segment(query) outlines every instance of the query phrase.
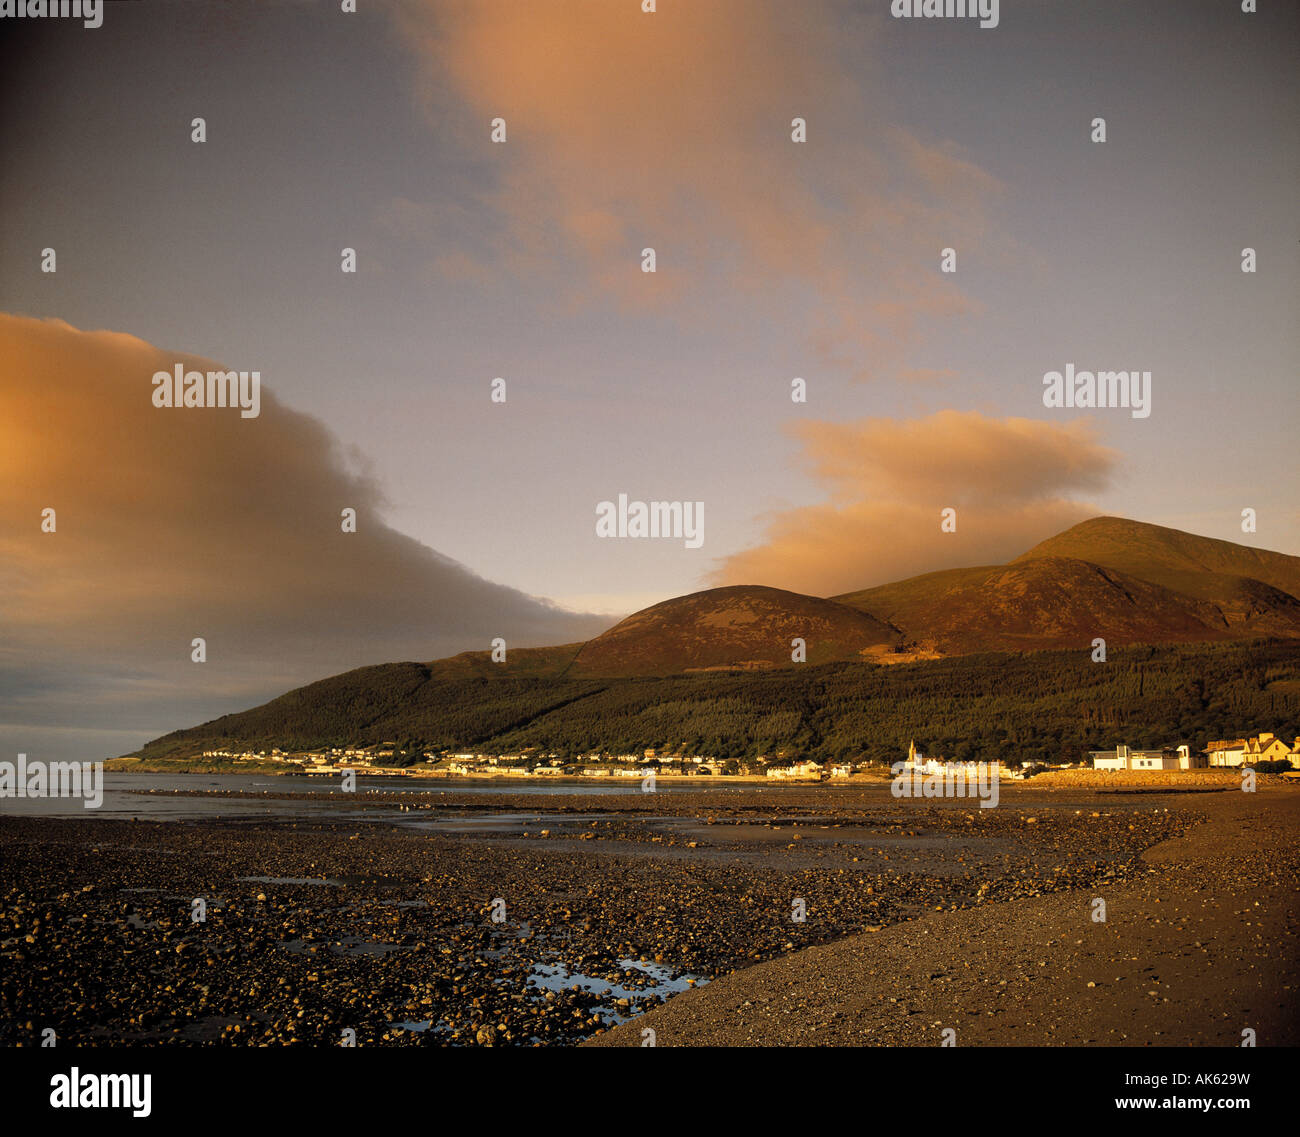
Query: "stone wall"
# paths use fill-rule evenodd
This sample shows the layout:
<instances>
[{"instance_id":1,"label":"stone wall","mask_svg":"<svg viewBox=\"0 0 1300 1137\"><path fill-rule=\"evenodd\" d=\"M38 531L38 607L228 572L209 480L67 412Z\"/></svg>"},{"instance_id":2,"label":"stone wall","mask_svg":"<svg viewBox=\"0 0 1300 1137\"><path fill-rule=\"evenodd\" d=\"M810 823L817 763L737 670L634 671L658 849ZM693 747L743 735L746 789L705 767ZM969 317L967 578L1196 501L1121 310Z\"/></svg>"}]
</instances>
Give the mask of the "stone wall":
<instances>
[{"instance_id":1,"label":"stone wall","mask_svg":"<svg viewBox=\"0 0 1300 1137\"><path fill-rule=\"evenodd\" d=\"M1124 786L1212 786L1221 785L1239 787L1243 782L1240 768L1225 769L1175 770L1162 771L1156 770L1078 770L1050 771L1031 778L1024 784L1032 786L1071 786L1097 788ZM1277 775L1257 775L1257 780L1275 780Z\"/></svg>"}]
</instances>

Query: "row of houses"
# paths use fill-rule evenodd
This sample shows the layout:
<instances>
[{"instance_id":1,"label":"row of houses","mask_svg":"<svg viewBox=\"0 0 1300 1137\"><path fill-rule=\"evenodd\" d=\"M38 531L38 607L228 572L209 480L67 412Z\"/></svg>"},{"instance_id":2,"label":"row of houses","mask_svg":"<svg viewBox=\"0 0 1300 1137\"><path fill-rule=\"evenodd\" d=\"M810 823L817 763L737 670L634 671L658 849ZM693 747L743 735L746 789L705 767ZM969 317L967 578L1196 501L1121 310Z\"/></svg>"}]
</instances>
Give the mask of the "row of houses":
<instances>
[{"instance_id":1,"label":"row of houses","mask_svg":"<svg viewBox=\"0 0 1300 1137\"><path fill-rule=\"evenodd\" d=\"M301 761L301 757L277 749L270 751L251 751L211 750L202 752L202 756L206 758L219 758L250 762L297 763Z\"/></svg>"},{"instance_id":2,"label":"row of houses","mask_svg":"<svg viewBox=\"0 0 1300 1137\"><path fill-rule=\"evenodd\" d=\"M1290 761L1294 767L1300 768L1300 736L1295 739L1294 745L1289 745L1269 731L1249 738L1213 741L1200 752L1193 754L1188 744L1166 746L1155 749L1134 749L1122 743L1112 750L1089 752L1095 770L1190 770L1214 767L1237 767L1275 761Z\"/></svg>"},{"instance_id":3,"label":"row of houses","mask_svg":"<svg viewBox=\"0 0 1300 1137\"><path fill-rule=\"evenodd\" d=\"M995 776L1000 779L1020 780L1024 776L1020 767L1029 763L1013 765L1001 759L986 761L957 761L940 758L928 757L916 748L915 741L910 741L907 758L902 765L902 773L911 776L951 775L969 782Z\"/></svg>"},{"instance_id":4,"label":"row of houses","mask_svg":"<svg viewBox=\"0 0 1300 1137\"><path fill-rule=\"evenodd\" d=\"M1205 751L1210 766L1234 766L1251 765L1262 762L1289 760L1293 767L1300 768L1300 736L1296 737L1291 747L1271 732L1263 732L1257 736L1246 739L1220 740L1210 742Z\"/></svg>"},{"instance_id":5,"label":"row of houses","mask_svg":"<svg viewBox=\"0 0 1300 1137\"><path fill-rule=\"evenodd\" d=\"M501 776L641 777L652 768L670 762L686 771L724 775L724 763L715 757L666 755L658 762L652 749L640 755L612 755L596 753L568 761L552 754L425 754L424 758L440 764L434 768L453 775L494 774ZM1245 766L1286 760L1300 770L1300 736L1290 745L1269 731L1248 738L1215 740L1195 754L1187 743L1151 749L1137 749L1121 743L1113 749L1088 752L1094 770L1163 771ZM381 767L394 752L394 742L371 747L337 748L321 752L296 754L275 748L269 751L205 750L204 757L304 765L311 772L329 772L346 766ZM797 760L769 766L763 758L754 763L742 763L740 768L760 770L771 780L802 781L849 777L862 767L847 763L825 765L812 760ZM925 775L950 772L958 764L921 754L910 742L904 770ZM982 765L997 769L1000 777L1018 777L1025 763L1013 764L998 760Z\"/></svg>"},{"instance_id":6,"label":"row of houses","mask_svg":"<svg viewBox=\"0 0 1300 1137\"><path fill-rule=\"evenodd\" d=\"M942 758L928 757L920 751L913 740L909 744L906 758L902 763L902 772L909 775L951 775L969 780L994 776L1018 780L1024 776L1021 768L1029 763L1010 764L1002 760L984 761L956 761ZM767 767L766 774L769 779L802 781L819 780L826 773L832 778L847 778L868 768L866 764L840 763L825 765L808 759L781 766Z\"/></svg>"}]
</instances>

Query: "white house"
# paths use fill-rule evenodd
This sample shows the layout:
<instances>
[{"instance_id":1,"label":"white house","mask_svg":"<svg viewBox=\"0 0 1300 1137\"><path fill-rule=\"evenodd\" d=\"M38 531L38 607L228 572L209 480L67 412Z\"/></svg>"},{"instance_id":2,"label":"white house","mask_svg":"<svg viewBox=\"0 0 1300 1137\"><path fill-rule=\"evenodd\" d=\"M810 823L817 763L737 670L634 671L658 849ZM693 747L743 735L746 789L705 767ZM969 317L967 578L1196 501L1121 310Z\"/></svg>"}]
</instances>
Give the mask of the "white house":
<instances>
[{"instance_id":1,"label":"white house","mask_svg":"<svg viewBox=\"0 0 1300 1137\"><path fill-rule=\"evenodd\" d=\"M769 768L766 773L767 777L778 780L820 778L822 771L822 766L814 761L804 760L788 766Z\"/></svg>"},{"instance_id":2,"label":"white house","mask_svg":"<svg viewBox=\"0 0 1300 1137\"><path fill-rule=\"evenodd\" d=\"M1134 750L1124 744L1119 744L1114 750L1089 752L1095 770L1184 770L1201 767L1205 764L1200 755L1192 756L1188 745L1184 744L1175 748L1167 747L1156 750Z\"/></svg>"},{"instance_id":3,"label":"white house","mask_svg":"<svg viewBox=\"0 0 1300 1137\"><path fill-rule=\"evenodd\" d=\"M1296 739L1294 749L1270 732L1262 732L1248 739L1220 740L1210 742L1204 752L1209 766L1235 767L1265 761L1291 760L1293 766L1300 766L1300 738Z\"/></svg>"},{"instance_id":4,"label":"white house","mask_svg":"<svg viewBox=\"0 0 1300 1137\"><path fill-rule=\"evenodd\" d=\"M1014 776L1003 760L997 759L991 762L981 762L969 761L963 762L932 758L926 758L915 746L914 741L909 741L908 758L903 762L903 772L912 775L919 774L927 776L937 774L948 775L969 780L996 775L1000 777Z\"/></svg>"}]
</instances>

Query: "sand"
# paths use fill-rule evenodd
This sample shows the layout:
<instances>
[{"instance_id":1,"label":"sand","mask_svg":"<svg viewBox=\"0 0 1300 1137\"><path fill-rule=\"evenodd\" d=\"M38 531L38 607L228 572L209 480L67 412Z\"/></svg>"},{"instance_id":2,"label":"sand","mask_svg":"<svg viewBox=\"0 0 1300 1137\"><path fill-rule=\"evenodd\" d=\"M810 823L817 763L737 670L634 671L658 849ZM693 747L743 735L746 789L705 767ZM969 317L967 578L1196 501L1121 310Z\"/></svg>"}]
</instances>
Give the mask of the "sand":
<instances>
[{"instance_id":1,"label":"sand","mask_svg":"<svg viewBox=\"0 0 1300 1137\"><path fill-rule=\"evenodd\" d=\"M586 1045L642 1045L649 1027L658 1046L874 1045L937 1046L952 1029L958 1046L1040 1045L1241 1046L1245 1030L1253 1030L1258 1046L1295 1046L1300 1039L1300 1018L1297 1014L1297 837L1300 832L1300 792L1287 786L1257 791L1195 795L1195 807L1207 820L1142 854L1146 872L1099 887L940 913L804 950L733 973L588 1041ZM1106 901L1106 921L1093 921L1093 897Z\"/></svg>"}]
</instances>

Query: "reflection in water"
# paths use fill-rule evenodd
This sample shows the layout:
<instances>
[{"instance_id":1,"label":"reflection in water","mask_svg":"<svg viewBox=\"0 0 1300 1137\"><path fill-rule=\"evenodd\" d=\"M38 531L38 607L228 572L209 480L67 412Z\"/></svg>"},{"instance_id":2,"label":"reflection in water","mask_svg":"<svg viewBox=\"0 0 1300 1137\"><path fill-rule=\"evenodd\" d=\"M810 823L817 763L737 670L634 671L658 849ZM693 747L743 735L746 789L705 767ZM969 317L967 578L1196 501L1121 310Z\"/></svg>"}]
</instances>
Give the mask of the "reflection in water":
<instances>
[{"instance_id":1,"label":"reflection in water","mask_svg":"<svg viewBox=\"0 0 1300 1137\"><path fill-rule=\"evenodd\" d=\"M359 776L356 793L344 793L336 780L319 776L222 775L218 776L106 773L104 777L104 801L99 809L86 809L80 798L0 798L0 815L166 820L191 820L205 818L303 817L339 814L350 810L369 794L415 794L436 807L440 796L469 794L525 796L573 795L595 797L642 797L639 780L618 778L619 785L604 779L556 779L552 781L501 779L455 781ZM799 786L731 785L722 779L698 778L686 783L659 782L657 794L738 791L774 798ZM299 802L280 801L276 795L314 795ZM226 793L252 794L257 797L225 797ZM389 816L377 810L371 817ZM186 796L202 790L205 796Z\"/></svg>"}]
</instances>

